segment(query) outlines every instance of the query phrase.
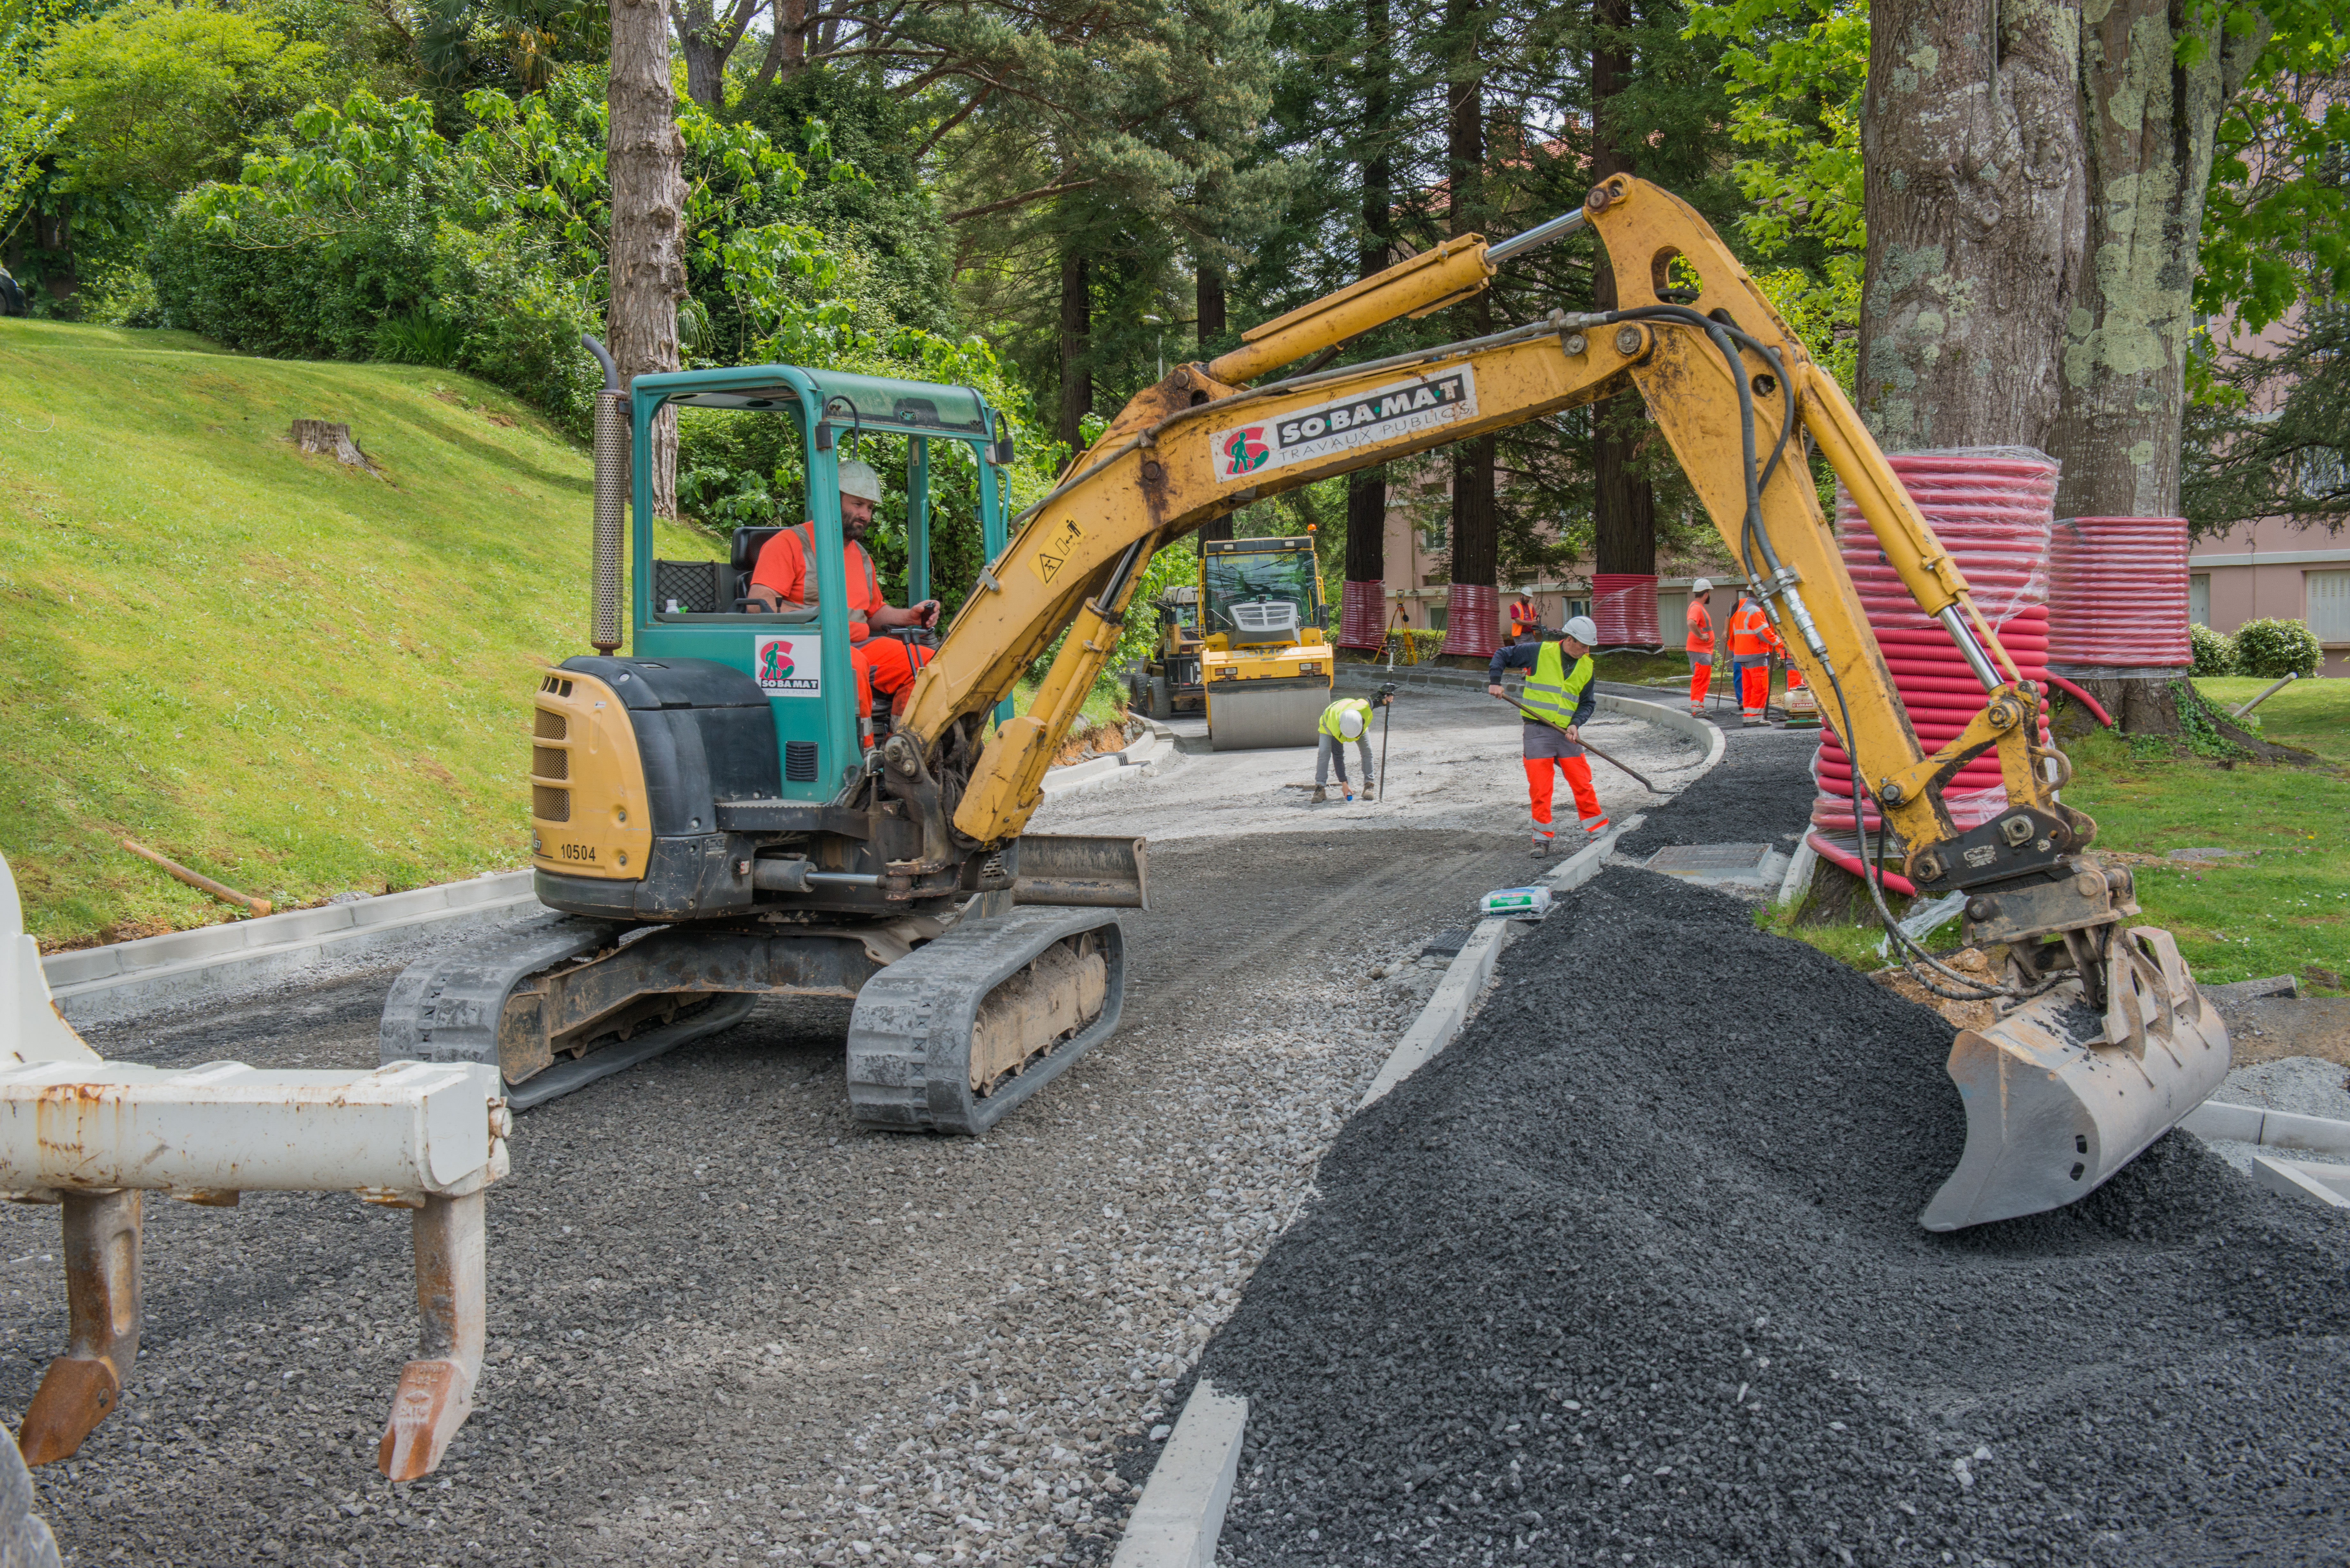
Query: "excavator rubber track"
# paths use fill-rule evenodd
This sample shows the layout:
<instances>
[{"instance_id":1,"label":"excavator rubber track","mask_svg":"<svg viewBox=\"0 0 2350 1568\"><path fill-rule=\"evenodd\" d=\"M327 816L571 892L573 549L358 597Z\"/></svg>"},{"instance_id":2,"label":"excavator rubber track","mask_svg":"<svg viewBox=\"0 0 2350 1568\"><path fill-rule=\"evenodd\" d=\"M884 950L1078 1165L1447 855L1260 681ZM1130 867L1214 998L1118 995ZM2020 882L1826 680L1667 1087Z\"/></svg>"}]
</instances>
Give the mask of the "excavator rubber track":
<instances>
[{"instance_id":1,"label":"excavator rubber track","mask_svg":"<svg viewBox=\"0 0 2350 1568\"><path fill-rule=\"evenodd\" d=\"M861 1124L892 1130L983 1134L1116 1030L1123 1006L1124 966L1123 929L1112 909L1032 906L964 922L870 978L858 996L847 1042L847 1079L853 1114ZM975 1086L972 1064L975 1037L1013 1035L1024 1015L1031 1032L1015 1059L1000 1054L982 1066L1003 1065ZM1098 1003L1051 1009L1098 981ZM1069 1025L1042 1038L1035 1033L1060 1022Z\"/></svg>"},{"instance_id":2,"label":"excavator rubber track","mask_svg":"<svg viewBox=\"0 0 2350 1568\"><path fill-rule=\"evenodd\" d=\"M618 945L629 928L615 923L550 914L540 919L470 945L458 952L418 961L397 977L387 998L380 1027L380 1060L465 1061L502 1066L499 1033L510 993L539 972ZM756 994L720 994L671 1023L549 1067L508 1088L510 1108L528 1109L735 1023L756 1005Z\"/></svg>"}]
</instances>

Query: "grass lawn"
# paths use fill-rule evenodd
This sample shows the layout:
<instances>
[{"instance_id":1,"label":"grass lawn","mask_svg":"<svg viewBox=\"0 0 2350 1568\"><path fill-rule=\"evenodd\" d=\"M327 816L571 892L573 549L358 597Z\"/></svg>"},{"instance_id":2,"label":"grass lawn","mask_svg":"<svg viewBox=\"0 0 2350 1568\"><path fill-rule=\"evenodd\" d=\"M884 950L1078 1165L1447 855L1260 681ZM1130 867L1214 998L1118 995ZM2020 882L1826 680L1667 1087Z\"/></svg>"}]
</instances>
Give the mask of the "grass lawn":
<instances>
[{"instance_id":1,"label":"grass lawn","mask_svg":"<svg viewBox=\"0 0 2350 1568\"><path fill-rule=\"evenodd\" d=\"M0 835L36 934L50 946L209 923L226 911L119 848L124 836L284 907L356 888L380 892L517 866L524 860L529 695L539 666L586 650L592 465L579 447L525 406L471 378L421 368L280 361L235 356L187 334L0 320L0 521L11 541L0 566L0 716L10 740L0 784ZM348 422L380 475L300 453L286 438L295 417ZM665 528L656 549L674 558L721 553L706 535Z\"/></svg>"},{"instance_id":2,"label":"grass lawn","mask_svg":"<svg viewBox=\"0 0 2350 1568\"><path fill-rule=\"evenodd\" d=\"M2312 965L2338 975L2350 968L2350 773L2339 764L2350 763L2350 680L2297 681L2256 711L2264 738L2314 750L2335 766L2306 767L2241 763L2228 768L2148 740L2133 741L2101 732L2067 745L2077 773L2064 798L2100 825L2094 853L2129 865L2135 875L2144 921L2171 930L2199 982L2217 983L2287 973L2300 975L2306 990L2328 992L2307 972ZM1792 927L1775 919L1771 928L1799 938L1860 969L1882 967L1876 926ZM2197 681L2204 695L2227 708L2243 701L2267 682L2230 679ZM2231 849L2240 855L2210 861L2176 861L2168 852L2191 848Z\"/></svg>"}]
</instances>

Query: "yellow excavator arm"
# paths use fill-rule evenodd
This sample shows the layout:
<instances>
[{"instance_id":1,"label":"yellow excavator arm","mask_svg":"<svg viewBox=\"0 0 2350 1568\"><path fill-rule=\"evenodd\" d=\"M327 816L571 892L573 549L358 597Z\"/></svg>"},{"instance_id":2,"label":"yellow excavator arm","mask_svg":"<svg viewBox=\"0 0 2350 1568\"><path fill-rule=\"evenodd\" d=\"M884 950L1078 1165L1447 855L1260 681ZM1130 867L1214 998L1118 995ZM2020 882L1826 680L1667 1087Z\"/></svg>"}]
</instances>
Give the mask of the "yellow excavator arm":
<instances>
[{"instance_id":1,"label":"yellow excavator arm","mask_svg":"<svg viewBox=\"0 0 2350 1568\"><path fill-rule=\"evenodd\" d=\"M1014 837L1041 800L1041 779L1115 643L1128 597L1150 554L1204 523L1284 490L1638 389L1809 680L1845 704L1838 726L1895 829L1917 850L1957 836L1934 785L1988 745L1999 745L2012 797L2048 816L2075 849L2086 826L2053 803L2062 761L2033 750L2031 699L2008 684L2017 672L1969 600L1966 584L1833 379L1819 368L1707 223L1673 195L1623 176L1594 189L1583 212L1496 247L1473 235L1451 242L1256 328L1234 350L1204 366L1186 365L1133 400L1022 524L962 609L910 695L903 728L931 749L955 720L990 708L1066 626L1069 633L1028 711L1004 724L982 753L953 815L955 828L981 844ZM1748 480L1791 428L1790 411L1851 492L1895 569L1976 660L1991 696L1975 727L1937 754L1926 754L1907 720L1818 504L1803 447L1791 438L1750 499ZM1401 317L1424 315L1482 290L1506 254L1586 224L1607 248L1626 306L1608 316L1562 316L1485 338L1249 388L1244 381Z\"/></svg>"},{"instance_id":2,"label":"yellow excavator arm","mask_svg":"<svg viewBox=\"0 0 2350 1568\"><path fill-rule=\"evenodd\" d=\"M2037 740L2038 697L1972 603L1966 582L1850 405L1701 217L1662 189L1618 175L1592 189L1581 211L1497 244L1459 238L1256 328L1214 362L1182 367L1133 400L1017 529L914 686L892 766L924 787L958 725L964 739L1056 635L1067 634L1029 711L999 728L960 783L933 796L970 843L993 846L1016 836L1040 801L1044 774L1116 643L1128 602L1152 552L1202 524L1267 495L1638 389L1755 596L1820 698L1854 762L1856 817L1871 796L1920 895L1963 893L1968 940L2006 951L2004 981L1984 982L1948 968L1898 929L1874 871L1864 877L1879 918L1918 981L1943 995L2012 1007L1991 1027L1960 1033L1948 1066L1969 1113L1967 1150L1920 1220L1939 1231L2053 1209L2091 1191L2217 1088L2230 1060L2225 1026L2195 987L2168 932L2139 925L2128 872L2085 858L2095 825L2057 799L2070 764ZM1479 339L1250 387L1243 383L1401 317L1422 315L1474 296L1509 255L1586 226L1605 244L1624 305L1611 313L1565 315ZM1806 441L1826 459L1919 607L1941 624L1984 688L1984 705L1960 736L1929 754L1914 732L1813 488ZM2008 805L1993 820L1961 831L1944 806L1940 789L1970 758L1996 748Z\"/></svg>"}]
</instances>

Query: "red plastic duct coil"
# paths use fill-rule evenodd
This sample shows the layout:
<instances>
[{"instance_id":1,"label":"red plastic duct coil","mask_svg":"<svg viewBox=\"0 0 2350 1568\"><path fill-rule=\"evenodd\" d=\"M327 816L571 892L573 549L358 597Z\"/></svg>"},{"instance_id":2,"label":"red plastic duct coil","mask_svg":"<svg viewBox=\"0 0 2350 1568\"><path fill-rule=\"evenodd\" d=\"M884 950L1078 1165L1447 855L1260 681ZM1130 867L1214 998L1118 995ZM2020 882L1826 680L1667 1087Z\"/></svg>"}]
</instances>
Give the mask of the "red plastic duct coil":
<instances>
[{"instance_id":1,"label":"red plastic duct coil","mask_svg":"<svg viewBox=\"0 0 2350 1568\"><path fill-rule=\"evenodd\" d=\"M2058 464L2029 449L2002 448L1915 452L1890 456L1891 465L1970 584L1976 603L2026 680L2043 680L2049 657L2048 563ZM1927 617L1881 554L1877 537L1840 488L1836 522L1844 559L1920 743L1929 753L1959 735L1982 706L1983 690L1939 624ZM1811 817L1814 827L1851 849L1858 845L1851 801L1851 762L1832 727L1837 719L1833 693L1822 691L1823 738L1812 768L1820 791ZM1944 788L1943 798L1958 826L1971 827L1995 816L2006 803L1996 755L1987 753L1968 763ZM1864 819L1872 837L1883 826L1864 792Z\"/></svg>"},{"instance_id":2,"label":"red plastic duct coil","mask_svg":"<svg viewBox=\"0 0 2350 1568\"><path fill-rule=\"evenodd\" d=\"M1384 646L1384 586L1383 582L1346 580L1342 586L1342 603L1338 646L1347 649L1378 650Z\"/></svg>"},{"instance_id":3,"label":"red plastic duct coil","mask_svg":"<svg viewBox=\"0 0 2350 1568\"><path fill-rule=\"evenodd\" d=\"M2189 634L2189 527L2184 518L2081 517L2056 523L2052 544L2049 663L2061 669L2184 668L2192 663Z\"/></svg>"},{"instance_id":4,"label":"red plastic duct coil","mask_svg":"<svg viewBox=\"0 0 2350 1568\"><path fill-rule=\"evenodd\" d=\"M1599 647L1660 646L1655 574L1596 573L1592 576L1593 597L1591 615L1597 628Z\"/></svg>"},{"instance_id":5,"label":"red plastic duct coil","mask_svg":"<svg viewBox=\"0 0 2350 1568\"><path fill-rule=\"evenodd\" d=\"M1461 655L1489 659L1499 644L1500 594L1494 586L1451 584L1449 590L1446 636L1440 652L1449 655Z\"/></svg>"}]
</instances>

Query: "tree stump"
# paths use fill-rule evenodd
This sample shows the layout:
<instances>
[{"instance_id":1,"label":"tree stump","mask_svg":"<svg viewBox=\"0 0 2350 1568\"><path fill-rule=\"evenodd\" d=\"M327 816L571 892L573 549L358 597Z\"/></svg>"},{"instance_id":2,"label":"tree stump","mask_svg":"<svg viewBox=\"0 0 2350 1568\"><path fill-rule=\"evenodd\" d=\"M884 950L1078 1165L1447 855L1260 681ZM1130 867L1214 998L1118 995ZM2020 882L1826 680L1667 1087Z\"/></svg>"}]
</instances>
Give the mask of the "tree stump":
<instances>
[{"instance_id":1,"label":"tree stump","mask_svg":"<svg viewBox=\"0 0 2350 1568\"><path fill-rule=\"evenodd\" d=\"M291 438L299 450L306 453L331 456L342 463L373 472L376 467L357 443L348 424L305 419L292 421Z\"/></svg>"}]
</instances>

